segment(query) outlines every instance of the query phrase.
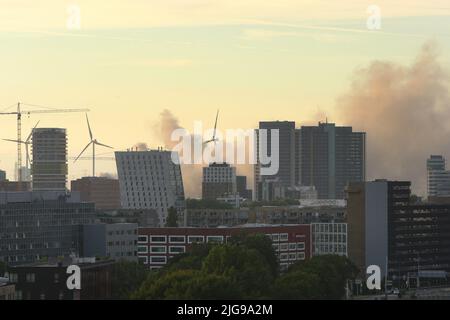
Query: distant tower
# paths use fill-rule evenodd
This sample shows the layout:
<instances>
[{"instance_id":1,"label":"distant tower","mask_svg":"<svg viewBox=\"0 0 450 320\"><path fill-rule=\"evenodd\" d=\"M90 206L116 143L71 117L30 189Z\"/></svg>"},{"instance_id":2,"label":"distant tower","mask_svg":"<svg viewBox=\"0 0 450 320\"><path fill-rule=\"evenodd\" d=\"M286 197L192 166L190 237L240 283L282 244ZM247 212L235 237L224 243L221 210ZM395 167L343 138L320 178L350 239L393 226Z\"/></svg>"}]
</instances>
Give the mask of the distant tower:
<instances>
[{"instance_id":1,"label":"distant tower","mask_svg":"<svg viewBox=\"0 0 450 320\"><path fill-rule=\"evenodd\" d=\"M34 130L32 138L32 190L66 190L67 175L68 171L67 158L67 140L66 129L56 128L38 128Z\"/></svg>"},{"instance_id":2,"label":"distant tower","mask_svg":"<svg viewBox=\"0 0 450 320\"><path fill-rule=\"evenodd\" d=\"M450 172L446 170L445 158L441 155L431 155L429 159L427 159L427 188L428 196L450 196Z\"/></svg>"}]
</instances>

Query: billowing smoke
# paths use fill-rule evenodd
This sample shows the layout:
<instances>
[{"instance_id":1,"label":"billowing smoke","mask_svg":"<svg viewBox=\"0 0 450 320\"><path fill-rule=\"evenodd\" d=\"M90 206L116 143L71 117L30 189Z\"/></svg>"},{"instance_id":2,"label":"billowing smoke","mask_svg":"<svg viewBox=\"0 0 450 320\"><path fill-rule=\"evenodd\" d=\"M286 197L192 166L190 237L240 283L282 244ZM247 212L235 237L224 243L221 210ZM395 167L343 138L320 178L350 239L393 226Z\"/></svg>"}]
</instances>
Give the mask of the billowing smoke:
<instances>
[{"instance_id":1,"label":"billowing smoke","mask_svg":"<svg viewBox=\"0 0 450 320\"><path fill-rule=\"evenodd\" d=\"M113 179L118 179L117 174L113 174L108 172L103 172L105 173L100 173L99 176L104 178Z\"/></svg>"},{"instance_id":2,"label":"billowing smoke","mask_svg":"<svg viewBox=\"0 0 450 320\"><path fill-rule=\"evenodd\" d=\"M424 196L426 192L426 160L430 154L442 154L449 159L450 118L449 73L443 69L438 59L437 49L435 43L426 43L422 48L416 59L410 66L406 66L384 61L375 61L366 67L355 72L351 88L348 92L337 100L337 108L338 118L345 124L353 125L354 129L367 131L367 179L382 178L404 180L411 180L413 184L413 191Z\"/></svg>"},{"instance_id":3,"label":"billowing smoke","mask_svg":"<svg viewBox=\"0 0 450 320\"><path fill-rule=\"evenodd\" d=\"M208 164L182 164L181 167L185 192L187 197L201 197L202 189L202 168ZM163 142L166 149L171 149L179 142L171 140L172 132L177 129L182 129L183 127L179 125L179 121L169 110L165 109L160 115L160 122L154 126L154 130L157 137ZM253 166L249 165L237 165L237 173L248 177L247 181L250 187L253 180ZM196 135L191 135L192 149L195 141L201 145L203 145L204 140L202 136ZM224 157L226 157L226 147L224 147ZM248 148L248 141L246 141L246 148ZM225 146L228 141L224 141ZM210 128L204 127L205 130ZM222 139L226 140L223 136ZM236 148L235 153L236 155Z\"/></svg>"}]
</instances>

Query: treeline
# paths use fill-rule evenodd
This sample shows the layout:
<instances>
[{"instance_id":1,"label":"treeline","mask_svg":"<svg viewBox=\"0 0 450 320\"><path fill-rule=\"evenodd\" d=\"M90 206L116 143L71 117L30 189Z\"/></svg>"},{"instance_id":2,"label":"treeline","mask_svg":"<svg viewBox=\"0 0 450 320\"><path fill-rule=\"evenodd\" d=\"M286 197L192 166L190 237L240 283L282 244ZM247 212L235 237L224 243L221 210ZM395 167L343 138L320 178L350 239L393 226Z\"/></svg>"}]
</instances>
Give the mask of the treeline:
<instances>
[{"instance_id":1,"label":"treeline","mask_svg":"<svg viewBox=\"0 0 450 320\"><path fill-rule=\"evenodd\" d=\"M138 281L132 281L131 277L125 277L124 290L118 298L145 299L209 299L213 300L228 299L342 299L345 295L346 280L355 278L358 270L347 258L333 255L319 256L306 261L297 262L284 273L279 273L278 262L270 239L263 235L243 235L233 238L226 244L195 245L189 252L177 256L170 261L168 265L157 271L137 274L142 282L138 285ZM118 281L113 288L122 287Z\"/></svg>"}]
</instances>

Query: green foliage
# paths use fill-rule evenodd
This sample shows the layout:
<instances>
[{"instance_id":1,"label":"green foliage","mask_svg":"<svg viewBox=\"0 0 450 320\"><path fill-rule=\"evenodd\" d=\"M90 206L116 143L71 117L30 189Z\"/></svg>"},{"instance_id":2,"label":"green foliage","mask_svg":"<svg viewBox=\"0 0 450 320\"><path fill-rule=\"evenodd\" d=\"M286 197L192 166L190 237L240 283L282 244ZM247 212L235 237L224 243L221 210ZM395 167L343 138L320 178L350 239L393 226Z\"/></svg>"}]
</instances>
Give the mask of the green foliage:
<instances>
[{"instance_id":1,"label":"green foliage","mask_svg":"<svg viewBox=\"0 0 450 320\"><path fill-rule=\"evenodd\" d=\"M168 213L166 221L165 227L178 227L178 216L176 208L172 207L171 206L168 210Z\"/></svg>"},{"instance_id":2,"label":"green foliage","mask_svg":"<svg viewBox=\"0 0 450 320\"><path fill-rule=\"evenodd\" d=\"M202 244L194 245L189 252L177 256L169 261L168 265L157 272L152 272L132 296L137 299L267 299L340 299L344 296L346 281L356 277L358 270L347 258L333 255L315 257L309 260L292 265L286 273L278 275L278 262L270 240L264 235L249 235L242 233L230 239L227 244Z\"/></svg>"},{"instance_id":3,"label":"green foliage","mask_svg":"<svg viewBox=\"0 0 450 320\"><path fill-rule=\"evenodd\" d=\"M128 299L131 293L137 290L142 283L147 277L149 272L146 267L138 263L121 260L114 265L112 277L112 299Z\"/></svg>"},{"instance_id":4,"label":"green foliage","mask_svg":"<svg viewBox=\"0 0 450 320\"><path fill-rule=\"evenodd\" d=\"M186 202L186 208L189 209L233 209L233 206L230 204L216 200L212 199L187 199Z\"/></svg>"},{"instance_id":5,"label":"green foliage","mask_svg":"<svg viewBox=\"0 0 450 320\"><path fill-rule=\"evenodd\" d=\"M241 206L252 208L267 206L282 206L299 205L299 201L294 199L279 199L271 201L267 201L251 202L245 203Z\"/></svg>"}]
</instances>

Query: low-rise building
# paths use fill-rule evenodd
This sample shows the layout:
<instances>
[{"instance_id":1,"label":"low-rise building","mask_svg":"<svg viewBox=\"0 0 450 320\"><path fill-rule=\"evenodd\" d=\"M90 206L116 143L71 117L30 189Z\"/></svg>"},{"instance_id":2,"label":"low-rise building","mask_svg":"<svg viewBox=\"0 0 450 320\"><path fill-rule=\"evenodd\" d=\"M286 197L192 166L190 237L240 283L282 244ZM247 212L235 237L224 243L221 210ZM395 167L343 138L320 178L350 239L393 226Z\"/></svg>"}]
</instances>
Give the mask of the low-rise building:
<instances>
[{"instance_id":1,"label":"low-rise building","mask_svg":"<svg viewBox=\"0 0 450 320\"><path fill-rule=\"evenodd\" d=\"M331 255L347 256L347 223L312 223L312 248L313 256L324 255L333 254Z\"/></svg>"},{"instance_id":2,"label":"low-rise building","mask_svg":"<svg viewBox=\"0 0 450 320\"><path fill-rule=\"evenodd\" d=\"M91 224L81 226L82 249L80 253L81 256L107 257L116 261L123 260L137 262L137 250L138 224L133 223L100 224Z\"/></svg>"},{"instance_id":3,"label":"low-rise building","mask_svg":"<svg viewBox=\"0 0 450 320\"><path fill-rule=\"evenodd\" d=\"M214 227L225 226L230 227L245 224L248 222L249 210L248 208L234 209L210 209L206 208L204 209L187 209L187 215L186 226L189 227L214 228Z\"/></svg>"},{"instance_id":4,"label":"low-rise building","mask_svg":"<svg viewBox=\"0 0 450 320\"><path fill-rule=\"evenodd\" d=\"M195 243L226 243L230 237L244 233L251 234L265 234L272 240L272 244L279 261L281 270L286 269L289 265L299 261L305 260L311 257L311 225L277 225L247 224L242 226L218 228L139 228L138 253L139 261L150 268L155 269L163 267L173 257L178 254L186 252Z\"/></svg>"},{"instance_id":5,"label":"low-rise building","mask_svg":"<svg viewBox=\"0 0 450 320\"><path fill-rule=\"evenodd\" d=\"M15 285L10 283L8 278L4 278L0 277L0 301L5 300L15 300Z\"/></svg>"},{"instance_id":6,"label":"low-rise building","mask_svg":"<svg viewBox=\"0 0 450 320\"><path fill-rule=\"evenodd\" d=\"M120 198L119 180L105 177L83 177L83 178L71 181L71 191L80 192L81 200L85 202L90 202L95 203L96 209L104 209L109 210L121 208Z\"/></svg>"},{"instance_id":7,"label":"low-rise building","mask_svg":"<svg viewBox=\"0 0 450 320\"><path fill-rule=\"evenodd\" d=\"M41 263L36 263L11 267L8 270L9 279L15 286L17 300L84 300L107 299L111 298L112 271L115 262L111 260L97 261L93 258L72 258L59 261L55 260ZM81 283L81 289L69 289L67 285L67 280L70 275L67 270L70 265L77 265L80 269L81 275L80 279Z\"/></svg>"}]
</instances>

